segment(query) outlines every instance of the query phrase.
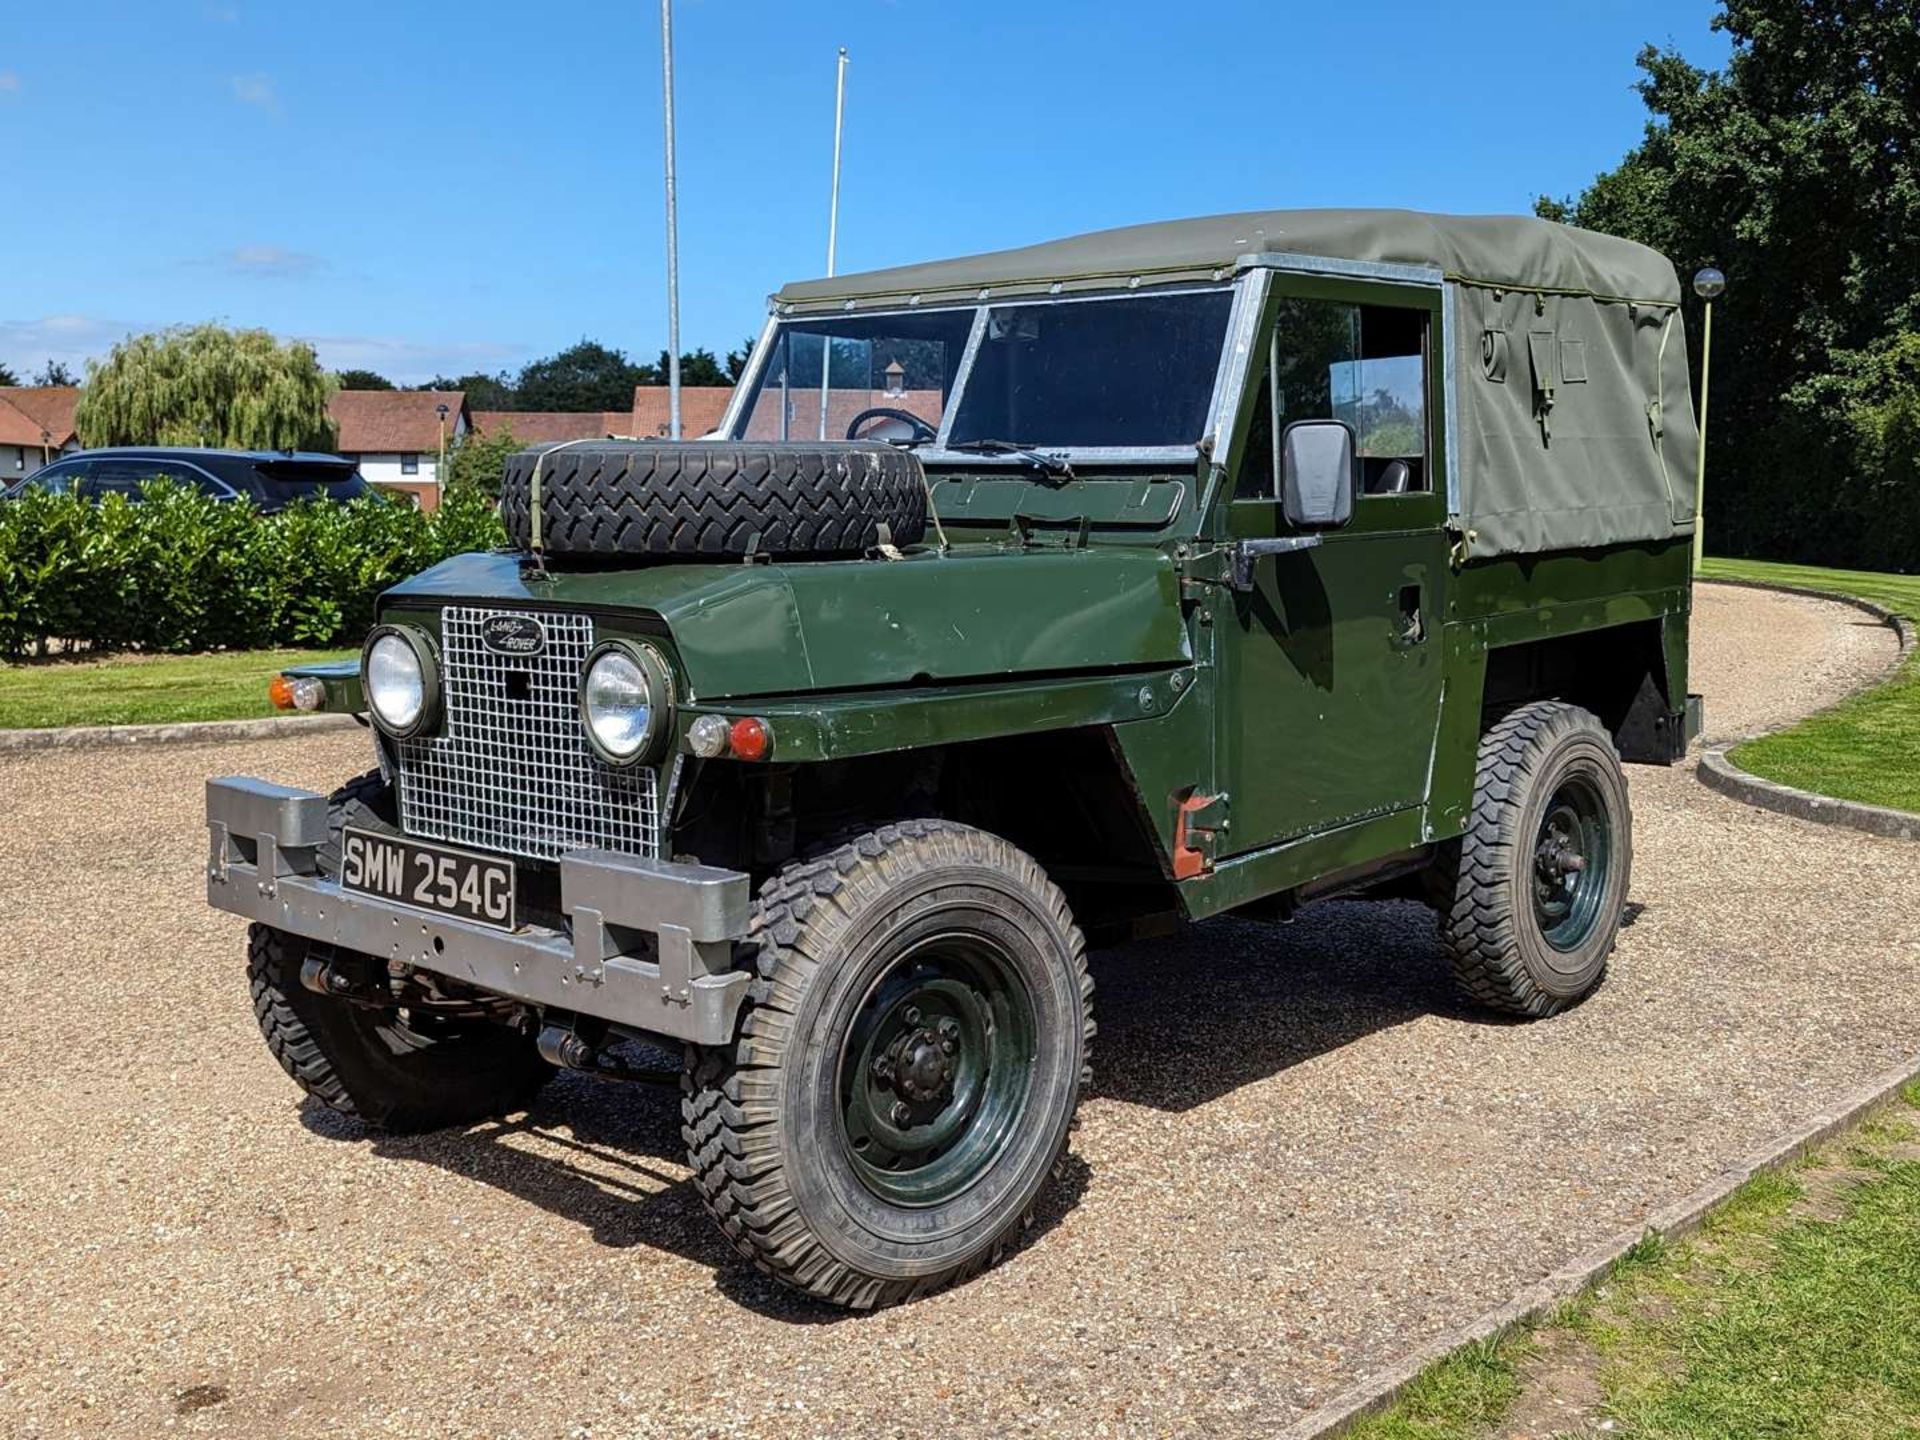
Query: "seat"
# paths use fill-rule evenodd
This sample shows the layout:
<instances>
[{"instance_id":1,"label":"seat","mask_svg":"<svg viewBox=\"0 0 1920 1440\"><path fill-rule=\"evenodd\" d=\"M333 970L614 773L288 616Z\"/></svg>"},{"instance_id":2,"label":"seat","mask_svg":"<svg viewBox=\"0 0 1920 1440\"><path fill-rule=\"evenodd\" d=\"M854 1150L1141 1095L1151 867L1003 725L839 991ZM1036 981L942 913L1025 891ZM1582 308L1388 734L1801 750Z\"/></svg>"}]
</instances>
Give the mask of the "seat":
<instances>
[{"instance_id":1,"label":"seat","mask_svg":"<svg viewBox=\"0 0 1920 1440\"><path fill-rule=\"evenodd\" d=\"M1404 494L1408 492L1412 479L1411 467L1403 460L1396 459L1387 464L1369 487L1369 494Z\"/></svg>"}]
</instances>

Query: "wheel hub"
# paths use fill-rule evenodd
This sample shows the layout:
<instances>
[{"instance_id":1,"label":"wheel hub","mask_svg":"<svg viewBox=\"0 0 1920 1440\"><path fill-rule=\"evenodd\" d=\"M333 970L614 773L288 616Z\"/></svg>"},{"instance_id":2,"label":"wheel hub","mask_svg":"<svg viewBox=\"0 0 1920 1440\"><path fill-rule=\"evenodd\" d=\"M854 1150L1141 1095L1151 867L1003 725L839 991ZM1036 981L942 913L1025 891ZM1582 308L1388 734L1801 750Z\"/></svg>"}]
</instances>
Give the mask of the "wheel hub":
<instances>
[{"instance_id":1,"label":"wheel hub","mask_svg":"<svg viewBox=\"0 0 1920 1440\"><path fill-rule=\"evenodd\" d=\"M1557 950L1573 950L1586 941L1599 922L1599 907L1608 882L1612 846L1605 803L1596 785L1577 775L1563 780L1553 793L1539 827L1532 856L1535 919L1546 941Z\"/></svg>"},{"instance_id":2,"label":"wheel hub","mask_svg":"<svg viewBox=\"0 0 1920 1440\"><path fill-rule=\"evenodd\" d=\"M1034 1044L1032 999L1001 951L972 936L948 933L921 944L879 983L845 1036L840 1086L841 1124L849 1159L862 1182L886 1200L913 1205L937 1203L962 1191L988 1169L1025 1108Z\"/></svg>"},{"instance_id":3,"label":"wheel hub","mask_svg":"<svg viewBox=\"0 0 1920 1440\"><path fill-rule=\"evenodd\" d=\"M876 1076L889 1084L894 1093L910 1103L925 1103L941 1099L951 1093L953 1074L952 1056L958 1047L954 1035L943 1036L932 1029L922 1027L899 1035L876 1063Z\"/></svg>"},{"instance_id":4,"label":"wheel hub","mask_svg":"<svg viewBox=\"0 0 1920 1440\"><path fill-rule=\"evenodd\" d=\"M1551 830L1542 840L1536 852L1535 862L1539 875L1550 880L1559 880L1568 875L1580 873L1586 869L1587 861L1572 845L1567 836Z\"/></svg>"}]
</instances>

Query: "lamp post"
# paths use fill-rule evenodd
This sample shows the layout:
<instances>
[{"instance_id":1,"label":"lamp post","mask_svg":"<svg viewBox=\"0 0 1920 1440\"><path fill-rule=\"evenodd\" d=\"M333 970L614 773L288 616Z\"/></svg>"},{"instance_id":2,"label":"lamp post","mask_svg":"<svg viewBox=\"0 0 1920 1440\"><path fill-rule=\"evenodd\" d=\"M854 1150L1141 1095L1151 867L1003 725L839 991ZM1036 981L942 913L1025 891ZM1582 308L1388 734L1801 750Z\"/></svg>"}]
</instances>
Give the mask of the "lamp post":
<instances>
[{"instance_id":1,"label":"lamp post","mask_svg":"<svg viewBox=\"0 0 1920 1440\"><path fill-rule=\"evenodd\" d=\"M49 454L51 433L48 428L42 427L40 431L40 437L42 448L42 463L43 467L49 463Z\"/></svg>"},{"instance_id":2,"label":"lamp post","mask_svg":"<svg viewBox=\"0 0 1920 1440\"><path fill-rule=\"evenodd\" d=\"M447 420L450 407L443 401L436 405L439 430L439 441L438 460L436 470L436 488L444 494L446 475Z\"/></svg>"},{"instance_id":3,"label":"lamp post","mask_svg":"<svg viewBox=\"0 0 1920 1440\"><path fill-rule=\"evenodd\" d=\"M1726 277L1718 268L1707 266L1698 271L1693 278L1694 292L1704 301L1704 309L1698 443L1693 544L1693 569L1697 575L1704 556L1704 523L1703 512L1712 334L1713 303L1726 289Z\"/></svg>"}]
</instances>

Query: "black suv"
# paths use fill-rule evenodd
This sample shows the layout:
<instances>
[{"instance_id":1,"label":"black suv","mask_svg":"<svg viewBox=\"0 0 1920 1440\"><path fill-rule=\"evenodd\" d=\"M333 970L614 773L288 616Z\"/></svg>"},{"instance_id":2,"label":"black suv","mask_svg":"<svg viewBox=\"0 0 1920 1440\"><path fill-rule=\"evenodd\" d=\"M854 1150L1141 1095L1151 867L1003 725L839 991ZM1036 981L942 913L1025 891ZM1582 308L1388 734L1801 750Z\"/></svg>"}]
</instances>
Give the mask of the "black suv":
<instances>
[{"instance_id":1,"label":"black suv","mask_svg":"<svg viewBox=\"0 0 1920 1440\"><path fill-rule=\"evenodd\" d=\"M222 501L246 500L269 514L297 501L318 496L342 502L375 492L350 459L323 453L286 451L235 451L188 448L122 448L81 451L40 469L5 493L11 499L33 489L79 494L92 500L118 492L137 502L141 483L158 478L169 479Z\"/></svg>"}]
</instances>

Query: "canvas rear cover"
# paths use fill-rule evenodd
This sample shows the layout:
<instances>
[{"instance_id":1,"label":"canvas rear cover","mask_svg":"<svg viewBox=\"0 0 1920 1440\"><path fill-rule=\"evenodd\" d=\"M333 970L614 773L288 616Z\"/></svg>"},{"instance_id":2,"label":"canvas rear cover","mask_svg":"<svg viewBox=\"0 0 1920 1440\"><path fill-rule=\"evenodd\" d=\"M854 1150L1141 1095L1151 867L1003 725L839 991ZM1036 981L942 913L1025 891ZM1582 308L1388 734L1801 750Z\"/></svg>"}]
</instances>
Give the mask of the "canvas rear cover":
<instances>
[{"instance_id":1,"label":"canvas rear cover","mask_svg":"<svg viewBox=\"0 0 1920 1440\"><path fill-rule=\"evenodd\" d=\"M1470 557L1666 540L1693 530L1697 437L1682 326L1677 307L1457 283L1455 290L1455 365L1459 413L1459 525Z\"/></svg>"}]
</instances>

